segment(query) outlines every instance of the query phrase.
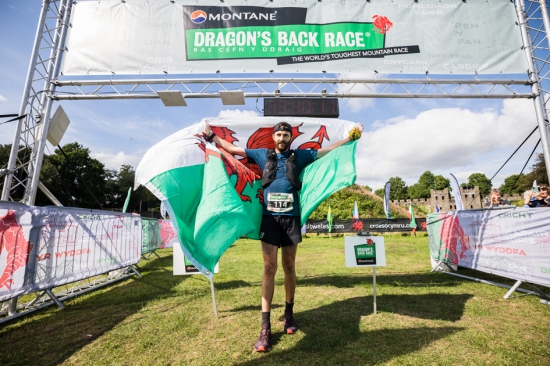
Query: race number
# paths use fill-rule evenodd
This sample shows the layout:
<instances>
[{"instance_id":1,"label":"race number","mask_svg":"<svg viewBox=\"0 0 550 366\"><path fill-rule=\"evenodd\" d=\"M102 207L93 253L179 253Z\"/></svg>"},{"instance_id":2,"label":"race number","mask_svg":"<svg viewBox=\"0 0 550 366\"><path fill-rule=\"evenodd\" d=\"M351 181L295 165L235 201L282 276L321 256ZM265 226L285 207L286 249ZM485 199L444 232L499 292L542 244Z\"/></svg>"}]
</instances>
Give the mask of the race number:
<instances>
[{"instance_id":1,"label":"race number","mask_svg":"<svg viewBox=\"0 0 550 366\"><path fill-rule=\"evenodd\" d=\"M267 206L267 210L273 212L288 212L293 210L293 203L294 201L292 193L268 193Z\"/></svg>"}]
</instances>

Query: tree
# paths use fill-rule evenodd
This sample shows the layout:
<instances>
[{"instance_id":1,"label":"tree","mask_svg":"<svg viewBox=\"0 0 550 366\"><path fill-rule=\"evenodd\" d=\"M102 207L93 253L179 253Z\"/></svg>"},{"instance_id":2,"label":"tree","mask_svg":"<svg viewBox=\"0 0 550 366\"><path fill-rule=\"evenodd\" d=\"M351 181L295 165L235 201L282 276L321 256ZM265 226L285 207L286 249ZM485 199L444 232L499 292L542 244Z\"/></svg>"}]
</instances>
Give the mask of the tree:
<instances>
[{"instance_id":1,"label":"tree","mask_svg":"<svg viewBox=\"0 0 550 366\"><path fill-rule=\"evenodd\" d=\"M372 192L373 191L371 187L367 185L365 185L364 188L369 191Z\"/></svg>"},{"instance_id":2,"label":"tree","mask_svg":"<svg viewBox=\"0 0 550 366\"><path fill-rule=\"evenodd\" d=\"M380 197L384 198L385 194L385 189L383 188L378 188L380 189L375 190L374 194L375 194Z\"/></svg>"},{"instance_id":3,"label":"tree","mask_svg":"<svg viewBox=\"0 0 550 366\"><path fill-rule=\"evenodd\" d=\"M426 171L419 177L419 181L415 184L408 187L408 194L411 199L428 198L430 197L430 190L435 188L435 177L430 171Z\"/></svg>"},{"instance_id":4,"label":"tree","mask_svg":"<svg viewBox=\"0 0 550 366\"><path fill-rule=\"evenodd\" d=\"M83 208L100 208L105 202L105 197L106 189L105 185L106 173L104 165L96 159L91 157L89 149L84 147L78 143L74 142L63 146L62 149L67 156L66 158L60 149L56 149L53 154L44 156L40 179L43 183L64 206L75 206ZM41 195L37 195L36 205L42 205L51 204L45 196Z\"/></svg>"},{"instance_id":5,"label":"tree","mask_svg":"<svg viewBox=\"0 0 550 366\"><path fill-rule=\"evenodd\" d=\"M435 185L435 189L438 190L442 190L446 188L450 188L450 179L448 179L442 176L442 175L438 175L434 177Z\"/></svg>"},{"instance_id":6,"label":"tree","mask_svg":"<svg viewBox=\"0 0 550 366\"><path fill-rule=\"evenodd\" d=\"M116 190L115 189L116 200L115 207L122 208L126 199L129 188L133 189L135 180L135 171L133 167L129 165L122 165L117 175ZM131 192L128 208L128 212L143 210L146 204L150 208L161 206L159 200L148 190L145 187L141 186L139 188Z\"/></svg>"},{"instance_id":7,"label":"tree","mask_svg":"<svg viewBox=\"0 0 550 366\"><path fill-rule=\"evenodd\" d=\"M519 179L518 188L519 192L523 192L532 188L532 183L536 180L538 184L544 184L548 185L548 180L544 157L543 153L538 153L535 159L535 162L532 166L531 172L523 176Z\"/></svg>"},{"instance_id":8,"label":"tree","mask_svg":"<svg viewBox=\"0 0 550 366\"><path fill-rule=\"evenodd\" d=\"M504 179L504 182L500 187L501 194L508 195L515 194L519 194L524 193L522 192L524 191L519 188L520 179L524 177L524 174L521 175L521 178L519 174L518 174L514 174Z\"/></svg>"},{"instance_id":9,"label":"tree","mask_svg":"<svg viewBox=\"0 0 550 366\"><path fill-rule=\"evenodd\" d=\"M463 183L461 187L468 187L472 188L476 186L479 186L480 195L485 196L489 195L492 187L492 183L486 175L482 173L472 173L468 178L468 183Z\"/></svg>"},{"instance_id":10,"label":"tree","mask_svg":"<svg viewBox=\"0 0 550 366\"><path fill-rule=\"evenodd\" d=\"M388 180L391 184L390 193L390 199L393 200L404 200L408 198L408 188L405 182L400 177L396 176L397 177L392 177Z\"/></svg>"}]
</instances>

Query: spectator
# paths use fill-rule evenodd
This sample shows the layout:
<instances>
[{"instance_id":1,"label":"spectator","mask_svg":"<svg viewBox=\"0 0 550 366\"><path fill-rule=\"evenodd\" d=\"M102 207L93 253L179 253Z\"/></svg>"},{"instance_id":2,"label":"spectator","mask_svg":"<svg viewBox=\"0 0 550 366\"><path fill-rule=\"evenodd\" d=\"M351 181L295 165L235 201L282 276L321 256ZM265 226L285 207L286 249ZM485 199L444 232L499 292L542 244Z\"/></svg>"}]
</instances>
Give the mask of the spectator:
<instances>
[{"instance_id":1,"label":"spectator","mask_svg":"<svg viewBox=\"0 0 550 366\"><path fill-rule=\"evenodd\" d=\"M550 207L550 199L547 185L539 185L538 188L539 192L538 193L533 190L528 191L524 194L525 202L524 200L526 206L531 208L540 207Z\"/></svg>"},{"instance_id":2,"label":"spectator","mask_svg":"<svg viewBox=\"0 0 550 366\"><path fill-rule=\"evenodd\" d=\"M502 206L507 206L511 205L510 201L502 199L501 194L499 189L492 189L490 197L490 201L485 203L485 208L490 208Z\"/></svg>"}]
</instances>

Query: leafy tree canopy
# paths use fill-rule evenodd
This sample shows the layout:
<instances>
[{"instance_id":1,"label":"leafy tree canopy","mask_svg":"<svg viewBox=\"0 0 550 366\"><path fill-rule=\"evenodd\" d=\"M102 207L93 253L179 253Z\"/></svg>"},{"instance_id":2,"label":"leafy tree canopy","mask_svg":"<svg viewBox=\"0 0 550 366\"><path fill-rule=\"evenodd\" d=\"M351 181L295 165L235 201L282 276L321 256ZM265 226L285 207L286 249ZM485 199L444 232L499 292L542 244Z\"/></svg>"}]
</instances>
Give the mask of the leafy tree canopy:
<instances>
[{"instance_id":1,"label":"leafy tree canopy","mask_svg":"<svg viewBox=\"0 0 550 366\"><path fill-rule=\"evenodd\" d=\"M396 176L397 177L392 177L388 180L391 184L390 193L390 199L393 200L403 200L408 199L408 188L405 182L400 177Z\"/></svg>"},{"instance_id":2,"label":"leafy tree canopy","mask_svg":"<svg viewBox=\"0 0 550 366\"><path fill-rule=\"evenodd\" d=\"M489 195L492 187L492 183L486 175L482 173L472 173L468 178L468 183L463 183L462 186L465 187L472 187L479 186L480 195L485 196Z\"/></svg>"}]
</instances>

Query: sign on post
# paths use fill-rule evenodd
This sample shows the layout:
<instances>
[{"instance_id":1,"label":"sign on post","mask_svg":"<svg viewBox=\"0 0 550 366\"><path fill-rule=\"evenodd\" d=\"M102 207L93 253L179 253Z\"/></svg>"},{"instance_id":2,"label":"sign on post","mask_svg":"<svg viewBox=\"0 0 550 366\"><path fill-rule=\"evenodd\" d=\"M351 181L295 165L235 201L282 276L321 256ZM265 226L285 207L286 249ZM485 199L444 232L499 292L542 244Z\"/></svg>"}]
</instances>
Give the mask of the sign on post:
<instances>
[{"instance_id":1,"label":"sign on post","mask_svg":"<svg viewBox=\"0 0 550 366\"><path fill-rule=\"evenodd\" d=\"M384 236L347 236L345 239L345 255L346 267L373 267L373 311L376 315L376 266L386 266L386 262L384 240Z\"/></svg>"}]
</instances>

